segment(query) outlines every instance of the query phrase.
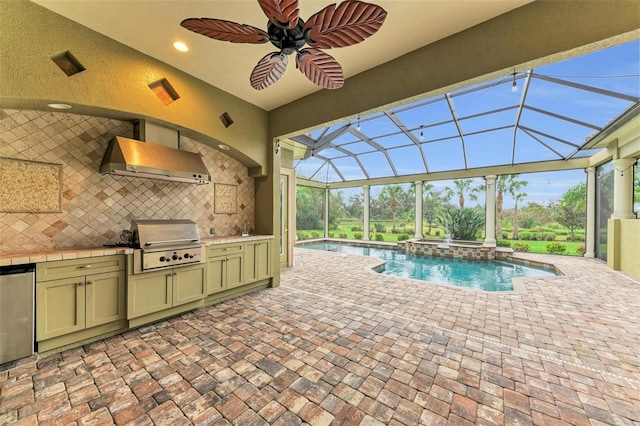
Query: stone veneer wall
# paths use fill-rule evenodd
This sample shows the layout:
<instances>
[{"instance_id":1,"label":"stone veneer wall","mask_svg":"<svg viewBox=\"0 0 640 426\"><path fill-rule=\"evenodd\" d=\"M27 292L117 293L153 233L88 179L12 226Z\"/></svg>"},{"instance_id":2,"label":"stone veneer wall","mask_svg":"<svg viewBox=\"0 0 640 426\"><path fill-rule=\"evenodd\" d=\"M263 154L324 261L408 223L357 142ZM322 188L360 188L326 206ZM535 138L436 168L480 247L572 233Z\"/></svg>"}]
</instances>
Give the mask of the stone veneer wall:
<instances>
[{"instance_id":1,"label":"stone veneer wall","mask_svg":"<svg viewBox=\"0 0 640 426\"><path fill-rule=\"evenodd\" d=\"M100 175L99 168L108 142L115 136L132 137L133 127L131 122L65 113L0 109L0 157L29 160L63 165L62 198L62 213L0 213L0 253L79 247L99 246L119 241L120 230L129 229L131 219L191 219L198 224L201 237L207 237L210 227L215 227L218 236L239 235L243 223L248 220L253 226L254 214L254 182L244 165L211 147L181 136L181 149L200 154L212 177L212 184L197 185L123 176ZM214 214L214 183L237 184L237 214Z\"/></svg>"},{"instance_id":2,"label":"stone veneer wall","mask_svg":"<svg viewBox=\"0 0 640 426\"><path fill-rule=\"evenodd\" d=\"M448 247L438 247L444 242L433 242L408 240L406 243L406 252L416 254L431 256L436 256L470 260L508 260L511 256L512 250L503 250L492 247L484 247L481 245L469 245L450 243Z\"/></svg>"}]
</instances>

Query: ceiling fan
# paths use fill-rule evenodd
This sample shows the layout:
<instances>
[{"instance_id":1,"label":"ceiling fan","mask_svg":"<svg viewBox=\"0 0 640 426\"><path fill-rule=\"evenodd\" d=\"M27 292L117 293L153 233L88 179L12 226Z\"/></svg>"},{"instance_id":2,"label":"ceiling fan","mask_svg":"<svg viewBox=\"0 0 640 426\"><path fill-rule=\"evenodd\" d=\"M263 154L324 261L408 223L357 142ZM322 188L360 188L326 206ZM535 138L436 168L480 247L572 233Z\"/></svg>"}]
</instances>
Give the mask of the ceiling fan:
<instances>
[{"instance_id":1,"label":"ceiling fan","mask_svg":"<svg viewBox=\"0 0 640 426\"><path fill-rule=\"evenodd\" d=\"M342 67L334 58L320 49L325 49L350 46L360 42L377 32L385 20L386 12L382 7L356 0L348 0L338 4L332 4L312 16L305 22L299 16L298 0L257 0L269 21L266 32L258 28L252 26L214 18L189 18L182 21L180 25L191 31L217 40L241 43L260 44L270 42L280 51L267 54L257 64L250 75L250 82L253 88L261 90L276 82L285 71L288 61L288 56L296 51L296 67L313 83L328 89L338 89L344 85L344 77Z\"/></svg>"}]
</instances>

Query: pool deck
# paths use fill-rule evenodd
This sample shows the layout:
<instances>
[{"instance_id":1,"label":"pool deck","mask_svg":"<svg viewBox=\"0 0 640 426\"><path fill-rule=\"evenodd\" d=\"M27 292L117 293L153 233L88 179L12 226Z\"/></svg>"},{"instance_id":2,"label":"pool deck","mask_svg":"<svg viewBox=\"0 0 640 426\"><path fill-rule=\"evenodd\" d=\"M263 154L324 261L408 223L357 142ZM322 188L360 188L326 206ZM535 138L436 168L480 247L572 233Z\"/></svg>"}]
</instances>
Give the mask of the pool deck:
<instances>
[{"instance_id":1,"label":"pool deck","mask_svg":"<svg viewBox=\"0 0 640 426\"><path fill-rule=\"evenodd\" d=\"M523 279L524 292L492 293L428 283L372 273L371 268L380 262L374 258L295 248L295 267L282 271L282 286L251 294L82 347L46 357L26 357L13 369L0 372L0 423L58 425L75 422L80 425L130 424L347 425L473 425L639 425L640 419L640 283L594 259L518 253L520 258L556 264L564 276Z\"/></svg>"}]
</instances>

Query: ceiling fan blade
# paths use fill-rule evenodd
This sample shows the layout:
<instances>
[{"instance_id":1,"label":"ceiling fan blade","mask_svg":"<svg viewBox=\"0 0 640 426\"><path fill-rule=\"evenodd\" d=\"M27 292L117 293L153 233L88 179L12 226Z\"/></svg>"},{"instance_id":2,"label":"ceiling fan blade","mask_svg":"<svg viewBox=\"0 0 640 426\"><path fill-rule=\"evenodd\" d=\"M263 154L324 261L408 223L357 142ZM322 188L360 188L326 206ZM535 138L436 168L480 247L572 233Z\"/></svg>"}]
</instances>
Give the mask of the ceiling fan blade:
<instances>
[{"instance_id":1,"label":"ceiling fan blade","mask_svg":"<svg viewBox=\"0 0 640 426\"><path fill-rule=\"evenodd\" d=\"M207 18L189 18L182 21L180 25L185 28L196 33L218 40L227 41L234 43L244 43L259 44L268 42L269 38L268 34L262 30L252 26L219 19Z\"/></svg>"},{"instance_id":2,"label":"ceiling fan blade","mask_svg":"<svg viewBox=\"0 0 640 426\"><path fill-rule=\"evenodd\" d=\"M258 3L269 20L273 24L284 29L292 29L296 27L299 17L298 0L258 0Z\"/></svg>"},{"instance_id":3,"label":"ceiling fan blade","mask_svg":"<svg viewBox=\"0 0 640 426\"><path fill-rule=\"evenodd\" d=\"M311 46L322 49L351 46L360 42L377 32L385 20L387 13L382 7L376 5L354 0L347 0L338 5L334 4L328 6L308 19L303 28L303 33L307 42Z\"/></svg>"},{"instance_id":4,"label":"ceiling fan blade","mask_svg":"<svg viewBox=\"0 0 640 426\"><path fill-rule=\"evenodd\" d=\"M274 53L270 53L261 59L253 70L250 77L250 82L252 87L257 90L261 90L276 82L282 75L285 71L288 63L288 57L280 52L276 52Z\"/></svg>"},{"instance_id":5,"label":"ceiling fan blade","mask_svg":"<svg viewBox=\"0 0 640 426\"><path fill-rule=\"evenodd\" d=\"M296 66L311 82L327 89L337 89L342 87L344 83L344 78L343 71L339 63L331 56L320 50L313 48L300 50L296 57Z\"/></svg>"}]
</instances>

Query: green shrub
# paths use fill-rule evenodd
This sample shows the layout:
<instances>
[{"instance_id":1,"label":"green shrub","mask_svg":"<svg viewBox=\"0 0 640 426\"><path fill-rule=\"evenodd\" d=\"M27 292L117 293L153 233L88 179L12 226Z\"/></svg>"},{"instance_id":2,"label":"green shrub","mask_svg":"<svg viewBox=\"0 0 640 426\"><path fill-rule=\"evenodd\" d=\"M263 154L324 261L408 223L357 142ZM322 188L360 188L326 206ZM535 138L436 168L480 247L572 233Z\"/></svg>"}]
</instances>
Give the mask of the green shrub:
<instances>
[{"instance_id":1,"label":"green shrub","mask_svg":"<svg viewBox=\"0 0 640 426\"><path fill-rule=\"evenodd\" d=\"M415 234L415 230L412 228L404 228L404 233L410 234L411 235Z\"/></svg>"},{"instance_id":2,"label":"green shrub","mask_svg":"<svg viewBox=\"0 0 640 426\"><path fill-rule=\"evenodd\" d=\"M381 233L385 233L386 232L386 228L383 224L379 223L374 223L375 232Z\"/></svg>"},{"instance_id":3,"label":"green shrub","mask_svg":"<svg viewBox=\"0 0 640 426\"><path fill-rule=\"evenodd\" d=\"M328 238L334 238L335 234L334 232L329 232L328 236L330 237Z\"/></svg>"},{"instance_id":4,"label":"green shrub","mask_svg":"<svg viewBox=\"0 0 640 426\"><path fill-rule=\"evenodd\" d=\"M560 230L565 228L564 226L559 223L555 222L551 223L546 224L546 227L553 230Z\"/></svg>"},{"instance_id":5,"label":"green shrub","mask_svg":"<svg viewBox=\"0 0 640 426\"><path fill-rule=\"evenodd\" d=\"M584 255L584 254L586 250L584 244L583 244L579 246L575 249L576 253L581 254L579 255Z\"/></svg>"},{"instance_id":6,"label":"green shrub","mask_svg":"<svg viewBox=\"0 0 640 426\"><path fill-rule=\"evenodd\" d=\"M363 228L359 226L353 226L352 228L351 226L351 231L354 232L362 232L363 230Z\"/></svg>"},{"instance_id":7,"label":"green shrub","mask_svg":"<svg viewBox=\"0 0 640 426\"><path fill-rule=\"evenodd\" d=\"M298 230L297 235L298 240L305 240L309 238L307 233L305 232L299 231Z\"/></svg>"},{"instance_id":8,"label":"green shrub","mask_svg":"<svg viewBox=\"0 0 640 426\"><path fill-rule=\"evenodd\" d=\"M555 233L560 236L565 236L569 234L570 233L566 230L556 230Z\"/></svg>"},{"instance_id":9,"label":"green shrub","mask_svg":"<svg viewBox=\"0 0 640 426\"><path fill-rule=\"evenodd\" d=\"M391 231L392 234L401 234L403 231L399 228L392 228Z\"/></svg>"},{"instance_id":10,"label":"green shrub","mask_svg":"<svg viewBox=\"0 0 640 426\"><path fill-rule=\"evenodd\" d=\"M436 220L444 229L447 234L454 240L475 240L477 234L479 234L484 227L485 217L484 211L479 209L467 208L451 208L441 210L437 215Z\"/></svg>"},{"instance_id":11,"label":"green shrub","mask_svg":"<svg viewBox=\"0 0 640 426\"><path fill-rule=\"evenodd\" d=\"M554 243L547 244L546 247L547 252L551 254L564 254L566 251L566 245L558 242L552 242Z\"/></svg>"},{"instance_id":12,"label":"green shrub","mask_svg":"<svg viewBox=\"0 0 640 426\"><path fill-rule=\"evenodd\" d=\"M363 234L361 232L357 232L355 233L354 234L354 239L361 240L363 238Z\"/></svg>"},{"instance_id":13,"label":"green shrub","mask_svg":"<svg viewBox=\"0 0 640 426\"><path fill-rule=\"evenodd\" d=\"M340 233L339 236L339 238L343 238L344 239L348 238L347 234L345 233Z\"/></svg>"},{"instance_id":14,"label":"green shrub","mask_svg":"<svg viewBox=\"0 0 640 426\"><path fill-rule=\"evenodd\" d=\"M317 231L312 231L311 234L311 238L315 239L320 238L320 233Z\"/></svg>"},{"instance_id":15,"label":"green shrub","mask_svg":"<svg viewBox=\"0 0 640 426\"><path fill-rule=\"evenodd\" d=\"M515 242L517 243L513 244L513 250L517 252L530 252L530 248L529 244L520 242Z\"/></svg>"},{"instance_id":16,"label":"green shrub","mask_svg":"<svg viewBox=\"0 0 640 426\"><path fill-rule=\"evenodd\" d=\"M441 232L440 230L436 230L435 232L435 236L440 236Z\"/></svg>"},{"instance_id":17,"label":"green shrub","mask_svg":"<svg viewBox=\"0 0 640 426\"><path fill-rule=\"evenodd\" d=\"M544 232L543 235L544 240L549 241L554 241L556 238L556 234L553 232Z\"/></svg>"},{"instance_id":18,"label":"green shrub","mask_svg":"<svg viewBox=\"0 0 640 426\"><path fill-rule=\"evenodd\" d=\"M503 229L502 229L504 233L509 233L513 232L513 228L509 227L503 227Z\"/></svg>"},{"instance_id":19,"label":"green shrub","mask_svg":"<svg viewBox=\"0 0 640 426\"><path fill-rule=\"evenodd\" d=\"M502 239L504 240L497 240L497 241L496 245L499 247L511 247L512 243L510 241L506 240Z\"/></svg>"},{"instance_id":20,"label":"green shrub","mask_svg":"<svg viewBox=\"0 0 640 426\"><path fill-rule=\"evenodd\" d=\"M585 241L585 236L584 232L576 232L574 233L575 239L573 240L578 241Z\"/></svg>"},{"instance_id":21,"label":"green shrub","mask_svg":"<svg viewBox=\"0 0 640 426\"><path fill-rule=\"evenodd\" d=\"M524 232L519 232L518 236L520 240L531 240L532 238L532 233L528 231L522 231Z\"/></svg>"},{"instance_id":22,"label":"green shrub","mask_svg":"<svg viewBox=\"0 0 640 426\"><path fill-rule=\"evenodd\" d=\"M404 241L409 239L410 238L408 234L401 234L397 236L397 241Z\"/></svg>"},{"instance_id":23,"label":"green shrub","mask_svg":"<svg viewBox=\"0 0 640 426\"><path fill-rule=\"evenodd\" d=\"M375 235L375 241L384 241L384 236L381 234L379 233Z\"/></svg>"}]
</instances>

